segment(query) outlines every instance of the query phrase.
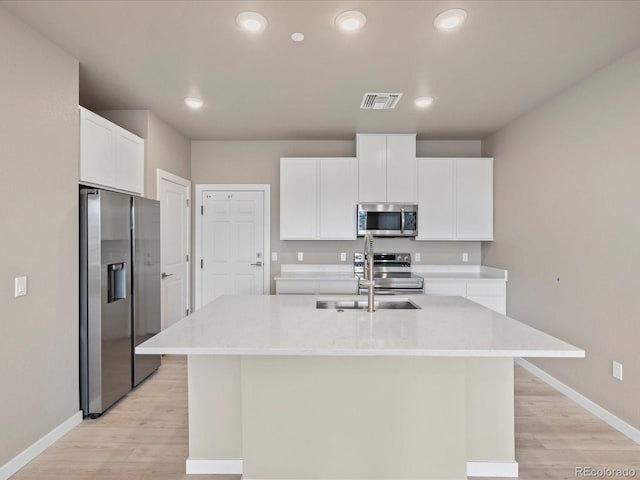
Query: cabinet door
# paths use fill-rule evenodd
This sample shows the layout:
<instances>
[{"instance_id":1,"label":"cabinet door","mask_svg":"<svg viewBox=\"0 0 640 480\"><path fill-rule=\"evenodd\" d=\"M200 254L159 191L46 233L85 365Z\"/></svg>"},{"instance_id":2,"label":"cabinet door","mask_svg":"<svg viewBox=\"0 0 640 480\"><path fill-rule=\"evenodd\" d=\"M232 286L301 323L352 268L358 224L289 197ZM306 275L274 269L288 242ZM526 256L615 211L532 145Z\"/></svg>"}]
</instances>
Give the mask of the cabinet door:
<instances>
[{"instance_id":1,"label":"cabinet door","mask_svg":"<svg viewBox=\"0 0 640 480\"><path fill-rule=\"evenodd\" d=\"M320 158L319 163L319 221L319 238L330 240L356 240L357 197L358 179L356 158Z\"/></svg>"},{"instance_id":2,"label":"cabinet door","mask_svg":"<svg viewBox=\"0 0 640 480\"><path fill-rule=\"evenodd\" d=\"M357 135L358 178L358 186L359 190L358 201L361 203L383 203L387 201L387 180L386 182L387 170L386 166L387 160L387 154L386 149L387 137L384 135L365 135Z\"/></svg>"},{"instance_id":3,"label":"cabinet door","mask_svg":"<svg viewBox=\"0 0 640 480\"><path fill-rule=\"evenodd\" d=\"M281 158L280 163L280 240L317 239L318 210L317 173L318 160L314 158Z\"/></svg>"},{"instance_id":4,"label":"cabinet door","mask_svg":"<svg viewBox=\"0 0 640 480\"><path fill-rule=\"evenodd\" d=\"M115 162L115 142L112 123L88 110L80 108L80 168L79 177L80 181L98 185L113 186L116 181L117 166Z\"/></svg>"},{"instance_id":5,"label":"cabinet door","mask_svg":"<svg viewBox=\"0 0 640 480\"><path fill-rule=\"evenodd\" d=\"M416 147L416 137L413 133L412 135L387 135L387 162L386 166L387 186L387 202L402 203L417 203L417 170Z\"/></svg>"},{"instance_id":6,"label":"cabinet door","mask_svg":"<svg viewBox=\"0 0 640 480\"><path fill-rule=\"evenodd\" d=\"M454 296L466 296L466 281L433 281L424 279L424 294L431 295Z\"/></svg>"},{"instance_id":7,"label":"cabinet door","mask_svg":"<svg viewBox=\"0 0 640 480\"><path fill-rule=\"evenodd\" d=\"M116 127L116 145L117 183L116 187L124 190L143 195L144 191L144 139L141 138L123 129Z\"/></svg>"},{"instance_id":8,"label":"cabinet door","mask_svg":"<svg viewBox=\"0 0 640 480\"><path fill-rule=\"evenodd\" d=\"M460 240L493 240L493 158L465 158L456 160L456 238Z\"/></svg>"},{"instance_id":9,"label":"cabinet door","mask_svg":"<svg viewBox=\"0 0 640 480\"><path fill-rule=\"evenodd\" d=\"M420 158L418 162L418 233L417 240L453 240L455 236L454 175L455 158Z\"/></svg>"}]
</instances>

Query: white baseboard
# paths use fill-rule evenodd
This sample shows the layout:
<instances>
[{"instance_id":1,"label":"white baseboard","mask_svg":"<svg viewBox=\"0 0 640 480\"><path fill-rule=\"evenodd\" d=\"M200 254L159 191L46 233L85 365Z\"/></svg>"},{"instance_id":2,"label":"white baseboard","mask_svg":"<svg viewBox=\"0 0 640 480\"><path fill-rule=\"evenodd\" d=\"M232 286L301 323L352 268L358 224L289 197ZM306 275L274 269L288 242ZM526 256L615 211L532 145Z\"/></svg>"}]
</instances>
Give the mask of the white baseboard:
<instances>
[{"instance_id":1,"label":"white baseboard","mask_svg":"<svg viewBox=\"0 0 640 480\"><path fill-rule=\"evenodd\" d=\"M4 465L0 467L0 480L6 480L26 465L59 439L75 427L82 422L83 416L82 411L79 411L49 432Z\"/></svg>"},{"instance_id":2,"label":"white baseboard","mask_svg":"<svg viewBox=\"0 0 640 480\"><path fill-rule=\"evenodd\" d=\"M243 463L242 459L229 459L221 460L199 459L186 459L186 474L237 474L243 474Z\"/></svg>"},{"instance_id":3,"label":"white baseboard","mask_svg":"<svg viewBox=\"0 0 640 480\"><path fill-rule=\"evenodd\" d=\"M594 415L635 442L640 444L640 430L634 427L586 397L526 360L520 358L516 358L515 363L521 366L534 375L557 390Z\"/></svg>"},{"instance_id":4,"label":"white baseboard","mask_svg":"<svg viewBox=\"0 0 640 480\"><path fill-rule=\"evenodd\" d=\"M467 462L467 476L474 477L510 477L514 478L518 477L519 467L518 462Z\"/></svg>"},{"instance_id":5,"label":"white baseboard","mask_svg":"<svg viewBox=\"0 0 640 480\"><path fill-rule=\"evenodd\" d=\"M236 474L241 475L243 472L243 459L237 459L217 460L199 459L187 459L186 464L186 474ZM518 462L467 462L467 476L486 477L518 477Z\"/></svg>"}]
</instances>

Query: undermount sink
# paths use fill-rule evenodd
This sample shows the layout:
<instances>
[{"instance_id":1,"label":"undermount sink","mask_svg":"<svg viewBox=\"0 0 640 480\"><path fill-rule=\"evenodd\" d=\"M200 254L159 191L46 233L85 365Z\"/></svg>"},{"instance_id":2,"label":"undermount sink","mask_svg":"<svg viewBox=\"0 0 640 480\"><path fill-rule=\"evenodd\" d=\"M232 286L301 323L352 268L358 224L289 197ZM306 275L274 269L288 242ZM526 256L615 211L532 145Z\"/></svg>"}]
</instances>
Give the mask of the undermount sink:
<instances>
[{"instance_id":1,"label":"undermount sink","mask_svg":"<svg viewBox=\"0 0 640 480\"><path fill-rule=\"evenodd\" d=\"M364 299L317 299L316 306L317 309L334 309L338 310L351 309L356 309L367 310L367 301L365 297ZM388 299L386 298L382 300L374 300L374 310L391 309L408 309L410 310L422 308L413 302L405 298L393 299Z\"/></svg>"}]
</instances>

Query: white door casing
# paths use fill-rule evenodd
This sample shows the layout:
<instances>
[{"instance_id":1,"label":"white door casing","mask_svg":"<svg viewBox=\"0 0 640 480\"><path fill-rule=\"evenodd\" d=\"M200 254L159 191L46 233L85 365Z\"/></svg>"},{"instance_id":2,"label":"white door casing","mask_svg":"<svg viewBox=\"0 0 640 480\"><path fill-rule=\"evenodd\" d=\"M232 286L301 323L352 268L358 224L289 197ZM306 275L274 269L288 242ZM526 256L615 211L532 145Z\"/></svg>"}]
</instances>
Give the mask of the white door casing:
<instances>
[{"instance_id":1,"label":"white door casing","mask_svg":"<svg viewBox=\"0 0 640 480\"><path fill-rule=\"evenodd\" d=\"M157 169L157 197L160 202L161 216L161 257L163 277L162 282L162 307L161 324L163 329L173 324L189 314L190 308L190 202L191 181L187 180L164 171Z\"/></svg>"},{"instance_id":2,"label":"white door casing","mask_svg":"<svg viewBox=\"0 0 640 480\"><path fill-rule=\"evenodd\" d=\"M222 294L269 294L270 290L270 185L196 185L196 275L195 306L197 310Z\"/></svg>"}]
</instances>

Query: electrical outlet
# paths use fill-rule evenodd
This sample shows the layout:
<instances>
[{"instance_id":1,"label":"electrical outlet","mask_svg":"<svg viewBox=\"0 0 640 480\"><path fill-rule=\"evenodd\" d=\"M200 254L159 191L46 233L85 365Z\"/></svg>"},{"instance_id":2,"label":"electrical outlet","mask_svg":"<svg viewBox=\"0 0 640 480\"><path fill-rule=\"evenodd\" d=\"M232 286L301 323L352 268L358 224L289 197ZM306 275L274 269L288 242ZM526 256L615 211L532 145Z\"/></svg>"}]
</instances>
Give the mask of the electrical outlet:
<instances>
[{"instance_id":1,"label":"electrical outlet","mask_svg":"<svg viewBox=\"0 0 640 480\"><path fill-rule=\"evenodd\" d=\"M276 252L272 252L271 256L271 260L274 262L276 262L278 259L278 253Z\"/></svg>"},{"instance_id":2,"label":"electrical outlet","mask_svg":"<svg viewBox=\"0 0 640 480\"><path fill-rule=\"evenodd\" d=\"M420 262L421 260L421 253L417 252L414 255L414 261L416 262Z\"/></svg>"},{"instance_id":3,"label":"electrical outlet","mask_svg":"<svg viewBox=\"0 0 640 480\"><path fill-rule=\"evenodd\" d=\"M304 253L302 252L298 252L297 255L297 260L301 262L303 261L304 257Z\"/></svg>"},{"instance_id":4,"label":"electrical outlet","mask_svg":"<svg viewBox=\"0 0 640 480\"><path fill-rule=\"evenodd\" d=\"M17 297L23 296L27 294L27 279L26 275L21 277L16 277L15 280L15 292L14 296Z\"/></svg>"},{"instance_id":5,"label":"electrical outlet","mask_svg":"<svg viewBox=\"0 0 640 480\"><path fill-rule=\"evenodd\" d=\"M464 262L468 262L469 260L469 258L468 253L464 252L466 253L462 253L462 261Z\"/></svg>"},{"instance_id":6,"label":"electrical outlet","mask_svg":"<svg viewBox=\"0 0 640 480\"><path fill-rule=\"evenodd\" d=\"M612 376L617 379L621 381L623 380L623 366L620 362L613 361L612 364Z\"/></svg>"},{"instance_id":7,"label":"electrical outlet","mask_svg":"<svg viewBox=\"0 0 640 480\"><path fill-rule=\"evenodd\" d=\"M340 252L340 261L345 262L346 260L346 252L342 252L341 254Z\"/></svg>"}]
</instances>

